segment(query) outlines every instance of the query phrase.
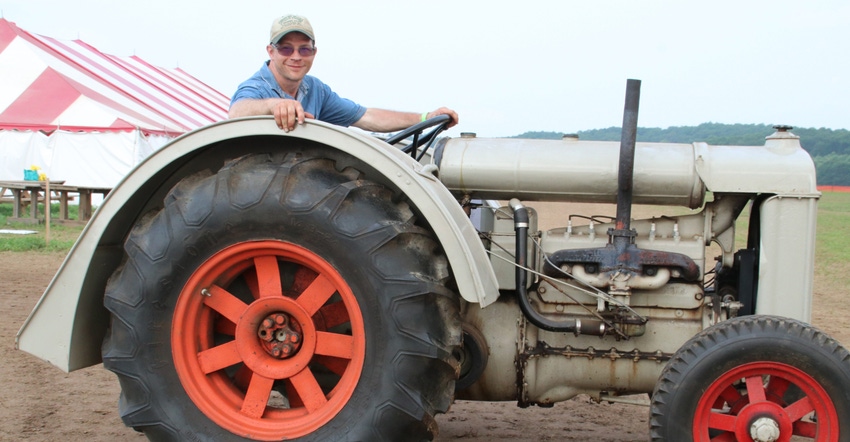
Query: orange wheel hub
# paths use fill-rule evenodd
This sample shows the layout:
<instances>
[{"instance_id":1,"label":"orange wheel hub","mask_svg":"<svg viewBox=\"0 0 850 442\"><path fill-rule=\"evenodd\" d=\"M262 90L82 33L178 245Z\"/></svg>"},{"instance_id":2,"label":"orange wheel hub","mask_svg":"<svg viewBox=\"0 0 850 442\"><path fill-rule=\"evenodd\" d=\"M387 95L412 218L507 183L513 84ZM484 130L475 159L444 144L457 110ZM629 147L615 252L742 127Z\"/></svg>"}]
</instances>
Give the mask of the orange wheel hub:
<instances>
[{"instance_id":1,"label":"orange wheel hub","mask_svg":"<svg viewBox=\"0 0 850 442\"><path fill-rule=\"evenodd\" d=\"M287 242L268 240L239 243L216 252L194 272L178 297L172 323L172 353L177 373L187 393L197 407L215 423L237 435L262 440L277 440L303 436L320 428L336 416L350 400L360 377L365 357L365 333L362 315L356 298L347 283L329 263L309 250Z\"/></svg>"}]
</instances>

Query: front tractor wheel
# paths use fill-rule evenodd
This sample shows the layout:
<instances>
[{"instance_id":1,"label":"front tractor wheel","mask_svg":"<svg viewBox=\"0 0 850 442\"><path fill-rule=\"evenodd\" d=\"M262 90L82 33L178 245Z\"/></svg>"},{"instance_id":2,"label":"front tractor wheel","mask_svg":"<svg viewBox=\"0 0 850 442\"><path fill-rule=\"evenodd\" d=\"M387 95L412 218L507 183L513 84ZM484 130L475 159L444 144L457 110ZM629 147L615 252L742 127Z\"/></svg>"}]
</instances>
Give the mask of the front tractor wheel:
<instances>
[{"instance_id":1,"label":"front tractor wheel","mask_svg":"<svg viewBox=\"0 0 850 442\"><path fill-rule=\"evenodd\" d=\"M850 354L834 340L810 326L798 321L785 318L761 316L746 316L726 321L706 330L692 339L682 347L664 369L652 397L650 427L652 440L665 441L731 442L850 441L850 393L846 386L850 384Z\"/></svg>"},{"instance_id":2,"label":"front tractor wheel","mask_svg":"<svg viewBox=\"0 0 850 442\"><path fill-rule=\"evenodd\" d=\"M251 155L230 163L215 174L186 178L169 193L162 210L139 221L124 244L128 259L108 283L105 303L113 318L104 346L104 365L117 374L122 387L120 410L124 422L157 441L202 440L429 440L435 435L434 413L446 411L451 403L458 363L455 358L461 335L457 297L446 288L447 264L431 234L416 224L416 218L404 201L385 187L365 179L357 169L337 170L336 163L312 151L278 157Z\"/></svg>"}]
</instances>

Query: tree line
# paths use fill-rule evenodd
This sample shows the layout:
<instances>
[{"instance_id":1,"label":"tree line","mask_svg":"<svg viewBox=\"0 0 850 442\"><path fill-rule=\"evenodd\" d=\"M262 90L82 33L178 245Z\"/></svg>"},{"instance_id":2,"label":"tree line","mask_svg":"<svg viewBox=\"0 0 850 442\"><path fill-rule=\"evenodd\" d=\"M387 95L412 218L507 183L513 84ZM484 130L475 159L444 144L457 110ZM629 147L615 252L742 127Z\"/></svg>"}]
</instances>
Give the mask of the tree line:
<instances>
[{"instance_id":1,"label":"tree line","mask_svg":"<svg viewBox=\"0 0 850 442\"><path fill-rule=\"evenodd\" d=\"M704 123L697 126L677 126L666 128L647 128L639 127L637 131L637 141L644 142L688 143L697 142L705 142L712 145L750 145L755 146L764 145L765 137L776 131L772 126L765 124L734 124ZM821 185L850 185L850 131L843 129L836 130L824 128L795 128L790 131L800 137L801 145L812 156L817 172L817 182ZM580 131L576 134L583 140L608 141L619 141L621 137L621 127L609 127L609 128ZM561 139L565 134L560 132L537 131L524 133L510 138Z\"/></svg>"}]
</instances>

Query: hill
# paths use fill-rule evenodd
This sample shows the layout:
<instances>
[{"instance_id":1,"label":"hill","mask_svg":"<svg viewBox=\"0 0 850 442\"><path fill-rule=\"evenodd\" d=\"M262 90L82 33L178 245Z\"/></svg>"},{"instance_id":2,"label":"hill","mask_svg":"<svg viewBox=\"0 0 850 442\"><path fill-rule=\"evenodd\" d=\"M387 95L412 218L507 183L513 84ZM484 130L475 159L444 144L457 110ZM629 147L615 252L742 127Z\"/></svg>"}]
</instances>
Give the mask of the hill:
<instances>
[{"instance_id":1,"label":"hill","mask_svg":"<svg viewBox=\"0 0 850 442\"><path fill-rule=\"evenodd\" d=\"M637 133L637 141L650 142L688 143L699 141L715 145L764 145L764 138L775 131L769 124L732 124L704 123L697 126L677 126L666 128L647 128L639 127ZM812 155L818 174L818 185L850 185L850 131L843 129L836 130L824 128L794 128L791 132L801 137L801 145ZM583 140L620 141L621 130L618 126L577 132L578 137ZM565 134L558 132L544 132L538 131L524 133L510 138L559 139Z\"/></svg>"}]
</instances>

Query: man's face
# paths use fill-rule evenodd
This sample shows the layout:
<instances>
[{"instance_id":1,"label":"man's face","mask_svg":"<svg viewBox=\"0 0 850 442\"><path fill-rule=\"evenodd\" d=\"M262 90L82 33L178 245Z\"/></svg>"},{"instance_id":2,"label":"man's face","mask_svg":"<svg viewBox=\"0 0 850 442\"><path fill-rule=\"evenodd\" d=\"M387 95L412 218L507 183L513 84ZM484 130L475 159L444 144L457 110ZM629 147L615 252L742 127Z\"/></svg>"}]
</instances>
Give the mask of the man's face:
<instances>
[{"instance_id":1,"label":"man's face","mask_svg":"<svg viewBox=\"0 0 850 442\"><path fill-rule=\"evenodd\" d=\"M305 35L298 32L292 32L283 37L277 45L268 45L267 50L271 61L270 66L277 76L279 81L282 80L290 82L300 82L309 71L312 65L315 54L315 49L311 40ZM287 56L281 52L291 51L291 54ZM299 52L313 52L305 56ZM302 48L312 48L312 51L306 51Z\"/></svg>"}]
</instances>

